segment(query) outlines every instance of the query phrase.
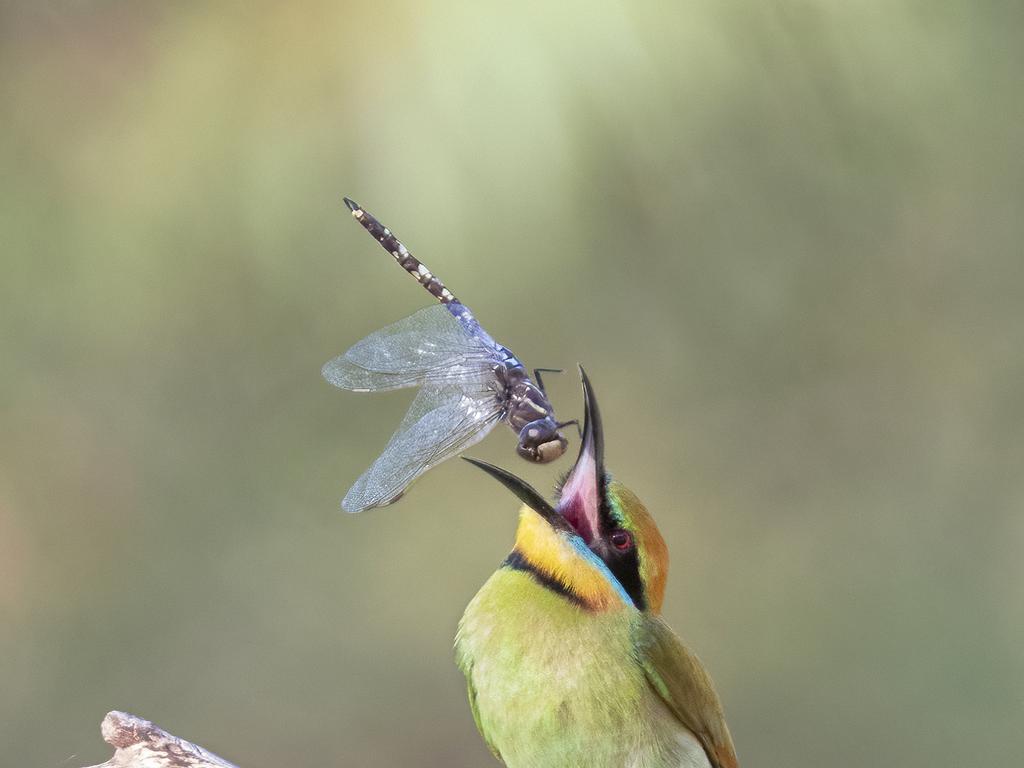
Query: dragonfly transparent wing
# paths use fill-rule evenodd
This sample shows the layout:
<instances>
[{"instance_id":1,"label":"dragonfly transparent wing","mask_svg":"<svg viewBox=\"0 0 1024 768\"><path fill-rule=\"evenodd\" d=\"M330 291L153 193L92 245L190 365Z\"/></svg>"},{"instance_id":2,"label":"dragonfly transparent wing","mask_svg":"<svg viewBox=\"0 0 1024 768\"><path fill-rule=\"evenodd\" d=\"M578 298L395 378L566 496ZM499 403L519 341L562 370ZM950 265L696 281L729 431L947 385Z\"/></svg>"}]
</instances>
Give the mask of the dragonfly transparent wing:
<instances>
[{"instance_id":1,"label":"dragonfly transparent wing","mask_svg":"<svg viewBox=\"0 0 1024 768\"><path fill-rule=\"evenodd\" d=\"M487 339L471 335L443 305L433 305L375 332L358 342L345 353L325 364L322 369L323 377L333 385L352 391L380 391L420 385L430 381L439 382L475 377L492 366L497 361L497 352Z\"/></svg>"},{"instance_id":2,"label":"dragonfly transparent wing","mask_svg":"<svg viewBox=\"0 0 1024 768\"><path fill-rule=\"evenodd\" d=\"M372 465L356 482L343 499L341 507L350 513L390 504L398 500L413 481L426 471L468 448L485 437L502 416L503 406L494 390L488 387L484 376L475 381L453 383L427 384L422 388L383 452Z\"/></svg>"}]
</instances>

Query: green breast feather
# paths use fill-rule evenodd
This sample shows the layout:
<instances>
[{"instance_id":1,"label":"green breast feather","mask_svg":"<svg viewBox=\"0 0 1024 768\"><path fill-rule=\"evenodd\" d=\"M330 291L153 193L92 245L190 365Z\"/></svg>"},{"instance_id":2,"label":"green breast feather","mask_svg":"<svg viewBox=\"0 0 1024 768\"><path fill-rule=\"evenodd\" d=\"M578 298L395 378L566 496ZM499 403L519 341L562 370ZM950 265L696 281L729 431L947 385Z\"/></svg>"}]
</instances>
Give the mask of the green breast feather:
<instances>
[{"instance_id":1,"label":"green breast feather","mask_svg":"<svg viewBox=\"0 0 1024 768\"><path fill-rule=\"evenodd\" d=\"M630 608L606 614L589 612L536 583L528 573L502 570L495 574L470 604L462 620L456 644L459 665L467 679L469 700L477 727L493 753L513 768L587 765L595 767L631 765L658 767L705 764L720 768L735 768L735 758L718 701L698 660L684 648L664 622Z\"/></svg>"}]
</instances>

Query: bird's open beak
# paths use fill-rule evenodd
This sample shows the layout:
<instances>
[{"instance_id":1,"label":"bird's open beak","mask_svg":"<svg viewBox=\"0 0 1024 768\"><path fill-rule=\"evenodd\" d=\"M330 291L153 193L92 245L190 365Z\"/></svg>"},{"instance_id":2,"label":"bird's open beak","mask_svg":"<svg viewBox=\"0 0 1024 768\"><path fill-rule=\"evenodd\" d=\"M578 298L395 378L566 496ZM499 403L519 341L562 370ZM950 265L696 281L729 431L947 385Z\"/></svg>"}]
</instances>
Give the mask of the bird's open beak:
<instances>
[{"instance_id":1,"label":"bird's open beak","mask_svg":"<svg viewBox=\"0 0 1024 768\"><path fill-rule=\"evenodd\" d=\"M532 486L513 474L492 464L468 457L463 458L489 474L503 484L524 503L543 517L554 527L579 536L589 545L597 536L600 529L600 515L604 497L605 476L603 456L604 452L603 432L600 414L589 379L581 366L580 371L582 380L585 404L585 419L580 451L576 462L562 486L557 508L553 508Z\"/></svg>"}]
</instances>

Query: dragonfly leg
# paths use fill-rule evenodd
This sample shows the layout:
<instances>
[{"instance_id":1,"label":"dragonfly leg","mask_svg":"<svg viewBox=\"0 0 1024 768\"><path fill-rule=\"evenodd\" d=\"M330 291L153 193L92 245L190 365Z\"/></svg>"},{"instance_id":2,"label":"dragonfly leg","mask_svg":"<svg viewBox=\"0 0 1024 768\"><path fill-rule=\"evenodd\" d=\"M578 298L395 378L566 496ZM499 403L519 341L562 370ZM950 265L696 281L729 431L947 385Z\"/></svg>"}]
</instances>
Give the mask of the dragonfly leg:
<instances>
[{"instance_id":1,"label":"dragonfly leg","mask_svg":"<svg viewBox=\"0 0 1024 768\"><path fill-rule=\"evenodd\" d=\"M583 436L582 429L577 419L567 421L558 423L555 426L559 429L563 428L569 425L576 425L579 437L581 440Z\"/></svg>"},{"instance_id":2,"label":"dragonfly leg","mask_svg":"<svg viewBox=\"0 0 1024 768\"><path fill-rule=\"evenodd\" d=\"M544 368L535 368L533 372L536 382L542 393L546 395L546 390L542 380L541 373L546 372L560 373L564 372L564 369Z\"/></svg>"}]
</instances>

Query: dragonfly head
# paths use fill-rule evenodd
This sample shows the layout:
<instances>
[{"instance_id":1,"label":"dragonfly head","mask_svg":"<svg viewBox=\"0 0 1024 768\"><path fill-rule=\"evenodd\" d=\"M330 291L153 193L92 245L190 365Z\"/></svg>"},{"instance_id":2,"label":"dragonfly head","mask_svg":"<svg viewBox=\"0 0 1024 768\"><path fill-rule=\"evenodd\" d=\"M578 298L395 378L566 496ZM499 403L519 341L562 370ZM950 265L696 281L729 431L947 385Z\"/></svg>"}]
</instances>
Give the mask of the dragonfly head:
<instances>
[{"instance_id":1,"label":"dragonfly head","mask_svg":"<svg viewBox=\"0 0 1024 768\"><path fill-rule=\"evenodd\" d=\"M547 463L561 457L567 448L568 442L560 433L557 424L550 416L527 423L520 432L517 451L520 456L532 462L539 463Z\"/></svg>"}]
</instances>

